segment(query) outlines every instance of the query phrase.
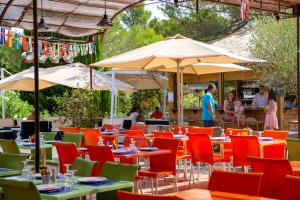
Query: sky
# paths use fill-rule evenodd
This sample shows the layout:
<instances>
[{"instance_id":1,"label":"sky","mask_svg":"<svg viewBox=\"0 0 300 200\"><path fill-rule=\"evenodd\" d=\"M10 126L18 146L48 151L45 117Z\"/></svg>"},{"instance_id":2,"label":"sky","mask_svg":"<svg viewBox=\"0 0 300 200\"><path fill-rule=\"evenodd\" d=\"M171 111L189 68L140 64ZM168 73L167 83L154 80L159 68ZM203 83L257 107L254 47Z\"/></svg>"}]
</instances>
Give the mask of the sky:
<instances>
[{"instance_id":1,"label":"sky","mask_svg":"<svg viewBox=\"0 0 300 200\"><path fill-rule=\"evenodd\" d=\"M146 4L145 6L146 10L148 10L152 12L152 16L151 17L152 19L156 17L156 18L161 19L166 19L166 18L161 11L157 8L160 4L161 3L157 3L151 4L152 2L156 2L154 1L146 1L145 4Z\"/></svg>"}]
</instances>

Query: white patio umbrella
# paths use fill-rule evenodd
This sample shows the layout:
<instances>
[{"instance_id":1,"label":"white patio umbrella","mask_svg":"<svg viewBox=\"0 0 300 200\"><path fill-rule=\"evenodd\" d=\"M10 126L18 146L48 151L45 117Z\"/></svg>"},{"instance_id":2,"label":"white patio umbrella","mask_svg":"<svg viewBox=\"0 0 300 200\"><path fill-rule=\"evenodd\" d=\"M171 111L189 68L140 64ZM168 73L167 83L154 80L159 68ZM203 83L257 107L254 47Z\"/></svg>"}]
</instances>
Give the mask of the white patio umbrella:
<instances>
[{"instance_id":1,"label":"white patio umbrella","mask_svg":"<svg viewBox=\"0 0 300 200\"><path fill-rule=\"evenodd\" d=\"M30 68L25 70L19 73L13 75L1 80L0 83L0 90L6 90L10 89L11 90L30 91L34 91L34 71L33 67ZM56 85L57 84L52 82L40 79L39 80L39 88L42 89ZM41 68L40 67L40 74L46 69Z\"/></svg>"},{"instance_id":2,"label":"white patio umbrella","mask_svg":"<svg viewBox=\"0 0 300 200\"><path fill-rule=\"evenodd\" d=\"M181 86L183 82L183 71L182 67L186 67L199 62L212 63L237 63L256 62L256 60L246 58L230 53L223 49L187 38L180 35L175 36L162 41L139 48L101 61L91 65L94 66L100 66L121 69L150 70L160 70L172 68L177 68L177 94L178 120L179 125L183 123L183 111L182 100L183 96Z\"/></svg>"}]
</instances>

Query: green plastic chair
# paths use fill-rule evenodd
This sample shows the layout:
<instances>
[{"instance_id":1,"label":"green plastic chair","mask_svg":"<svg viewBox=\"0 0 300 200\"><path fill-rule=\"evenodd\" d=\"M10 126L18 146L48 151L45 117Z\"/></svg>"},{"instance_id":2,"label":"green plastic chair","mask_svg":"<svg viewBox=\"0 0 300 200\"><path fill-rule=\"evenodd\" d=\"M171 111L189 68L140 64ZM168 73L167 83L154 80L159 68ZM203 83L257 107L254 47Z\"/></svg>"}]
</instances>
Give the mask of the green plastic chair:
<instances>
[{"instance_id":1,"label":"green plastic chair","mask_svg":"<svg viewBox=\"0 0 300 200\"><path fill-rule=\"evenodd\" d=\"M101 177L105 177L109 179L115 180L126 181L134 182L135 181L135 177L139 168L139 166L137 165L125 164L109 162L105 162L101 173ZM114 191L110 191L101 193L97 193L97 200L105 199L106 200L118 200L117 195L117 191L116 190ZM127 188L125 188L121 190L127 191L131 191L134 189L131 187Z\"/></svg>"},{"instance_id":2,"label":"green plastic chair","mask_svg":"<svg viewBox=\"0 0 300 200\"><path fill-rule=\"evenodd\" d=\"M42 132L39 134L44 136L44 140L49 141L54 141L55 139L55 135L56 137L57 132Z\"/></svg>"},{"instance_id":3,"label":"green plastic chair","mask_svg":"<svg viewBox=\"0 0 300 200\"><path fill-rule=\"evenodd\" d=\"M95 166L96 166L98 162L96 161L91 161L80 158L76 158L73 163L72 165L72 169L75 170L76 170L75 173L76 176L85 176L87 177L92 176L93 170Z\"/></svg>"},{"instance_id":4,"label":"green plastic chair","mask_svg":"<svg viewBox=\"0 0 300 200\"><path fill-rule=\"evenodd\" d=\"M36 187L32 182L28 181L10 180L4 179L0 179L0 185L2 188L3 193L4 195L4 199L7 200L41 200L40 194Z\"/></svg>"},{"instance_id":5,"label":"green plastic chair","mask_svg":"<svg viewBox=\"0 0 300 200\"><path fill-rule=\"evenodd\" d=\"M287 143L288 155L288 159L291 161L300 161L300 139L292 139L288 138L286 139Z\"/></svg>"},{"instance_id":6,"label":"green plastic chair","mask_svg":"<svg viewBox=\"0 0 300 200\"><path fill-rule=\"evenodd\" d=\"M83 138L84 134L79 133L73 134L75 133L65 133L62 139L63 142L70 142L75 143L76 147L80 147L81 142Z\"/></svg>"},{"instance_id":7,"label":"green plastic chair","mask_svg":"<svg viewBox=\"0 0 300 200\"><path fill-rule=\"evenodd\" d=\"M16 142L14 141L16 140L12 140L0 139L0 144L2 148L3 152L8 153L16 154L20 154L20 150Z\"/></svg>"},{"instance_id":8,"label":"green plastic chair","mask_svg":"<svg viewBox=\"0 0 300 200\"><path fill-rule=\"evenodd\" d=\"M0 167L12 169L18 170L22 170L24 165L23 162L24 161L28 158L28 155L24 154L14 154L4 153L0 153Z\"/></svg>"}]
</instances>

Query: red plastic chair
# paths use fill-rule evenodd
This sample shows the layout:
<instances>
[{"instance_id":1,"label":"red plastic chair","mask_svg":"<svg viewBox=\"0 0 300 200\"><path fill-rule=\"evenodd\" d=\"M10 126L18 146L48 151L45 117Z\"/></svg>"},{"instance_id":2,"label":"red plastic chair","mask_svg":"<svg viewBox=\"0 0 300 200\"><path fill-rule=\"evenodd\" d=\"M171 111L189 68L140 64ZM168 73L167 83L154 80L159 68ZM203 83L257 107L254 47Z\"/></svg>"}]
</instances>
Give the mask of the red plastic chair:
<instances>
[{"instance_id":1,"label":"red plastic chair","mask_svg":"<svg viewBox=\"0 0 300 200\"><path fill-rule=\"evenodd\" d=\"M139 130L143 131L144 135L147 131L147 127L149 126L145 125L131 125L130 130Z\"/></svg>"},{"instance_id":2,"label":"red plastic chair","mask_svg":"<svg viewBox=\"0 0 300 200\"><path fill-rule=\"evenodd\" d=\"M214 128L212 127L193 127L189 128L189 133L205 134L209 135L210 136L214 135L213 134Z\"/></svg>"},{"instance_id":3,"label":"red plastic chair","mask_svg":"<svg viewBox=\"0 0 300 200\"><path fill-rule=\"evenodd\" d=\"M250 166L250 163L248 159L249 156L258 157L260 157L260 148L258 138L255 136L230 136L231 141L233 149L233 167L236 167L243 166L245 171L247 171L248 166Z\"/></svg>"},{"instance_id":4,"label":"red plastic chair","mask_svg":"<svg viewBox=\"0 0 300 200\"><path fill-rule=\"evenodd\" d=\"M130 192L123 191L119 190L117 193L117 196L119 200L183 200L183 199L176 196L158 196L146 195L138 194Z\"/></svg>"},{"instance_id":5,"label":"red plastic chair","mask_svg":"<svg viewBox=\"0 0 300 200\"><path fill-rule=\"evenodd\" d=\"M124 131L127 136L130 137L145 137L143 131L139 130L126 130Z\"/></svg>"},{"instance_id":6,"label":"red plastic chair","mask_svg":"<svg viewBox=\"0 0 300 200\"><path fill-rule=\"evenodd\" d=\"M157 195L158 182L158 178L162 177L163 176L173 175L174 177L174 187L177 189L176 164L176 155L179 143L179 140L173 139L167 139L155 138L153 142L153 147L156 147L160 149L170 150L172 152L171 153L152 156L150 158L150 166L149 170L143 170L139 171L139 176L143 176L151 178L151 182L153 183L154 178L156 181L156 193ZM152 190L153 192L153 188L152 186Z\"/></svg>"},{"instance_id":7,"label":"red plastic chair","mask_svg":"<svg viewBox=\"0 0 300 200\"><path fill-rule=\"evenodd\" d=\"M99 136L101 136L100 130L98 129L88 128L84 128L80 130L84 133L84 137L85 145L93 145L97 146L98 144Z\"/></svg>"},{"instance_id":8,"label":"red plastic chair","mask_svg":"<svg viewBox=\"0 0 300 200\"><path fill-rule=\"evenodd\" d=\"M209 190L225 192L232 193L242 194L254 196L258 196L259 192L260 184L262 179L263 173L253 173L233 172L229 172L217 170L215 170L212 174L209 181L208 188Z\"/></svg>"},{"instance_id":9,"label":"red plastic chair","mask_svg":"<svg viewBox=\"0 0 300 200\"><path fill-rule=\"evenodd\" d=\"M80 128L72 127L61 127L60 130L65 133L80 133Z\"/></svg>"},{"instance_id":10,"label":"red plastic chair","mask_svg":"<svg viewBox=\"0 0 300 200\"><path fill-rule=\"evenodd\" d=\"M286 176L281 187L280 192L280 200L299 200L300 198L300 177L290 176Z\"/></svg>"},{"instance_id":11,"label":"red plastic chair","mask_svg":"<svg viewBox=\"0 0 300 200\"><path fill-rule=\"evenodd\" d=\"M166 132L155 131L151 132L153 133L155 138L161 138L170 139L174 139L174 137L172 133L170 132Z\"/></svg>"},{"instance_id":12,"label":"red plastic chair","mask_svg":"<svg viewBox=\"0 0 300 200\"><path fill-rule=\"evenodd\" d=\"M145 137L125 137L124 141L123 143L124 147L129 147L129 145L131 144L131 140L132 138L135 142L135 146L139 148L144 147L148 147L147 142ZM136 164L134 158L120 158L120 162L123 163L132 164Z\"/></svg>"},{"instance_id":13,"label":"red plastic chair","mask_svg":"<svg viewBox=\"0 0 300 200\"><path fill-rule=\"evenodd\" d=\"M282 131L268 130L264 130L263 135L265 137L273 137L274 139L285 140L287 139L288 135L288 131Z\"/></svg>"},{"instance_id":14,"label":"red plastic chair","mask_svg":"<svg viewBox=\"0 0 300 200\"><path fill-rule=\"evenodd\" d=\"M214 154L210 138L207 134L201 134L203 133L197 134L193 133L188 135L190 143L191 153L191 159L192 163L198 163L203 162L208 164L209 166L209 176L211 175L212 167L213 164L219 162L225 162L229 163L231 161L230 157L226 157L222 158L220 154ZM189 181L189 185L190 187L190 182L193 175L193 165L191 165L191 169ZM199 164L198 166L198 181L199 179Z\"/></svg>"},{"instance_id":15,"label":"red plastic chair","mask_svg":"<svg viewBox=\"0 0 300 200\"><path fill-rule=\"evenodd\" d=\"M288 160L270 159L251 157L248 158L251 164L252 171L255 172L264 173L261 183L261 187L260 189L259 196L261 196L271 198L279 198L280 194L280 188L284 181L286 175L293 175L293 172L290 164Z\"/></svg>"},{"instance_id":16,"label":"red plastic chair","mask_svg":"<svg viewBox=\"0 0 300 200\"><path fill-rule=\"evenodd\" d=\"M96 146L88 145L87 148L90 159L90 160L94 161L98 161L98 165L94 168L93 175L94 176L100 176L103 166L106 161L114 162L114 157L111 148L108 146Z\"/></svg>"},{"instance_id":17,"label":"red plastic chair","mask_svg":"<svg viewBox=\"0 0 300 200\"><path fill-rule=\"evenodd\" d=\"M226 136L231 136L229 135L238 136L240 133L240 136L247 136L249 135L249 131L246 129L238 129L230 128L226 128L225 133Z\"/></svg>"},{"instance_id":18,"label":"red plastic chair","mask_svg":"<svg viewBox=\"0 0 300 200\"><path fill-rule=\"evenodd\" d=\"M73 164L74 160L78 157L79 157L79 154L77 149L74 143L60 142L53 142L52 144L55 146L58 154L60 167L60 173L64 174L66 171L66 167L63 165L68 164Z\"/></svg>"}]
</instances>

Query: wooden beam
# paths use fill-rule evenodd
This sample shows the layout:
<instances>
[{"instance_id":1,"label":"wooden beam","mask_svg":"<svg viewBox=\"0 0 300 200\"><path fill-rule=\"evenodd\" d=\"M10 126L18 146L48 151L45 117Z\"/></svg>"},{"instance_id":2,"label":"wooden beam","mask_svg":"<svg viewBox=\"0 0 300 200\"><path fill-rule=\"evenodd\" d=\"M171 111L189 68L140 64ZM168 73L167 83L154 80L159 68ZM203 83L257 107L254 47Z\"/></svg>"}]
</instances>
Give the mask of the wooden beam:
<instances>
[{"instance_id":1,"label":"wooden beam","mask_svg":"<svg viewBox=\"0 0 300 200\"><path fill-rule=\"evenodd\" d=\"M13 2L15 0L9 0L9 1L5 6L0 16L0 26L1 24L3 19L8 9Z\"/></svg>"}]
</instances>

